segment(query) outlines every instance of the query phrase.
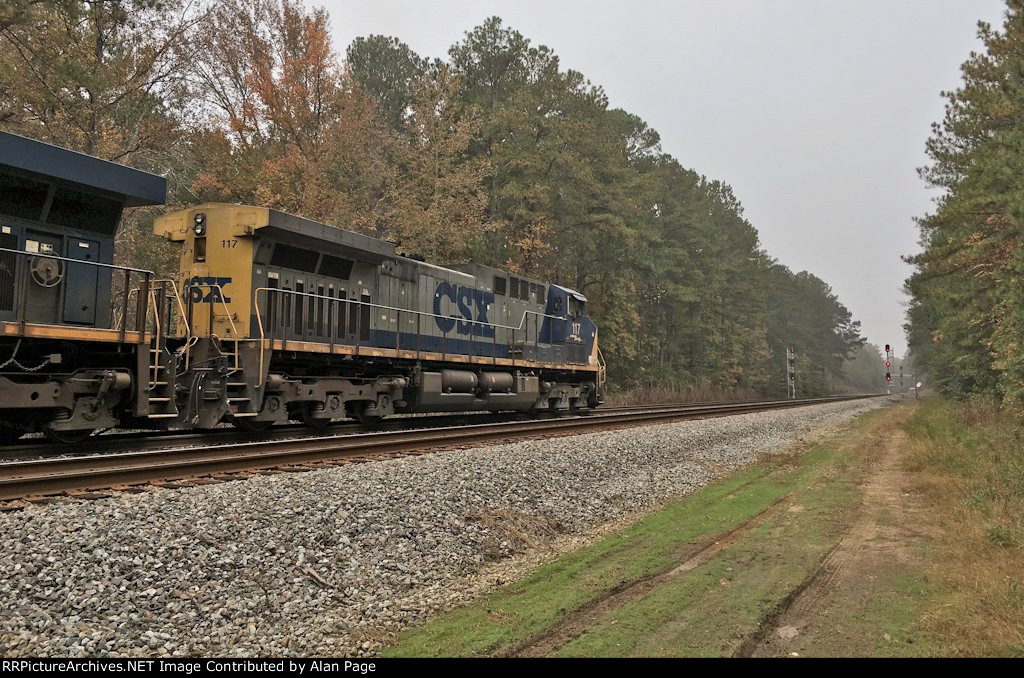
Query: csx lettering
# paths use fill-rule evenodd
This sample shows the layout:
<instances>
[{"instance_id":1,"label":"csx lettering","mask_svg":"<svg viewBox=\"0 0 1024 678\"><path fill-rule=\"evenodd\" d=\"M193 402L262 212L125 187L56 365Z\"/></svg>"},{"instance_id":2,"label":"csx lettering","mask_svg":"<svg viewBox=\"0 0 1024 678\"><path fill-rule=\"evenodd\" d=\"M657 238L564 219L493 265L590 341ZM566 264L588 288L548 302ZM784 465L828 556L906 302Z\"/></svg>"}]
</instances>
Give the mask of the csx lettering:
<instances>
[{"instance_id":1,"label":"csx lettering","mask_svg":"<svg viewBox=\"0 0 1024 678\"><path fill-rule=\"evenodd\" d=\"M494 327L490 325L487 315L489 305L494 302L494 294L467 287L454 285L448 282L440 282L436 288L433 307L436 323L440 330L445 333L455 330L458 334L480 336L490 338L494 338ZM441 302L445 297L455 304L460 315L441 317ZM475 306L476 312L475 319L472 312Z\"/></svg>"},{"instance_id":2,"label":"csx lettering","mask_svg":"<svg viewBox=\"0 0 1024 678\"><path fill-rule=\"evenodd\" d=\"M222 294L223 288L232 281L232 277L204 277L196 276L186 281L186 287L188 290L188 294L192 303L231 303L231 298Z\"/></svg>"}]
</instances>

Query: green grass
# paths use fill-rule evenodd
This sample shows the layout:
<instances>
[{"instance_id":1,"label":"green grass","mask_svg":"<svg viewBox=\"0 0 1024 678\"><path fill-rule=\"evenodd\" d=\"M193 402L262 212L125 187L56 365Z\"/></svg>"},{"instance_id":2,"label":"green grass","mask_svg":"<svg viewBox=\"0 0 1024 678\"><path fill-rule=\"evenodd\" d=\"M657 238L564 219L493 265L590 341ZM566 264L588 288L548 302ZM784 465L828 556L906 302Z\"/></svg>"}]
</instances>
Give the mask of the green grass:
<instances>
[{"instance_id":1,"label":"green grass","mask_svg":"<svg viewBox=\"0 0 1024 678\"><path fill-rule=\"evenodd\" d=\"M626 582L676 566L693 541L732 530L814 476L819 469L835 459L836 451L819 449L800 458L796 466L783 466L770 462L756 464L715 483L694 494L672 502L628 528L538 569L525 579L403 634L395 644L381 652L385 656L463 656L499 654L549 628L571 612ZM718 580L711 568L696 575L701 581Z\"/></svg>"},{"instance_id":2,"label":"green grass","mask_svg":"<svg viewBox=\"0 0 1024 678\"><path fill-rule=\"evenodd\" d=\"M832 515L837 507L845 504L856 494L847 477L840 475L802 489L795 483L797 491L792 500L804 509L798 513L778 512L724 552L686 575L674 577L645 596L613 611L583 635L562 647L557 654L563 656L718 656L733 654L779 601L811 574L834 542ZM835 451L816 450L809 456L828 461L835 461ZM808 482L807 473L801 473L801 480Z\"/></svg>"},{"instance_id":3,"label":"green grass","mask_svg":"<svg viewBox=\"0 0 1024 678\"><path fill-rule=\"evenodd\" d=\"M828 611L828 621L801 651L800 655L813 657L848 656L873 657L914 657L943 655L943 651L936 638L920 629L922 614L938 593L937 589L919 567L894 564L890 568L874 573L869 594L860 599L845 599L841 605L831 605Z\"/></svg>"},{"instance_id":4,"label":"green grass","mask_svg":"<svg viewBox=\"0 0 1024 678\"><path fill-rule=\"evenodd\" d=\"M873 523L878 534L866 537L879 554L852 561L858 569L830 583L826 597L818 599L795 640L768 648L771 652L798 650L802 656L869 656L1024 655L1024 440L1018 415L982 405L964 406L931 399L914 408L898 407L860 417L832 442L800 455L770 459L730 475L692 495L675 500L630 526L538 569L525 578L400 635L383 656L480 656L508 654L585 609L597 609L553 653L558 656L718 656L734 654L758 633L765 621L802 582L806 583L861 510L861 489L898 425L909 435L899 453L912 474L915 511L900 503L879 511ZM685 573L667 574L704 546L785 498L710 560ZM608 602L607 596L639 580L645 584ZM785 623L800 623L801 612L790 612ZM888 558L886 549L899 545L900 558Z\"/></svg>"}]
</instances>

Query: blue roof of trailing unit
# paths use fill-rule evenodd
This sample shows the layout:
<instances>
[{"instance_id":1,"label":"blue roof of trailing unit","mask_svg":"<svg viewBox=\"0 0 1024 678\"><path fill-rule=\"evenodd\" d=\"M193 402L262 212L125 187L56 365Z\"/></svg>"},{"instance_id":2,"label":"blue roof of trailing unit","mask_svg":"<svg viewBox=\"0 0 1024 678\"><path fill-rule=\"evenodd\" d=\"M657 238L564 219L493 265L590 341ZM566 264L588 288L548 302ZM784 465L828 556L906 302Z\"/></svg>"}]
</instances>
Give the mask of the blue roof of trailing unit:
<instances>
[{"instance_id":1,"label":"blue roof of trailing unit","mask_svg":"<svg viewBox=\"0 0 1024 678\"><path fill-rule=\"evenodd\" d=\"M6 132L0 132L0 172L5 167L53 178L68 183L120 196L126 206L137 206L163 204L166 199L166 178L92 156Z\"/></svg>"}]
</instances>

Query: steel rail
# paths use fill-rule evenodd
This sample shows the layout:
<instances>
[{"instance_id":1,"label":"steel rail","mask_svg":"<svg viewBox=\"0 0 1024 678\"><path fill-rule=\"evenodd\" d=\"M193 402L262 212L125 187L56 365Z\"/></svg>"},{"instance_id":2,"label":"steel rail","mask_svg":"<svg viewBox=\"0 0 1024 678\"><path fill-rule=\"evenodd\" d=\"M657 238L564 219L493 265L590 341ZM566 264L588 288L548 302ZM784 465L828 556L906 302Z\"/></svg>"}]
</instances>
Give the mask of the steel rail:
<instances>
[{"instance_id":1,"label":"steel rail","mask_svg":"<svg viewBox=\"0 0 1024 678\"><path fill-rule=\"evenodd\" d=\"M324 437L239 443L212 447L192 447L103 455L22 461L0 464L0 502L33 496L58 494L71 491L87 491L164 481L345 460L358 456L360 461L404 453L501 440L564 435L594 429L626 427L662 421L706 418L875 397L861 395L825 398L681 406L618 414L597 414L586 417L521 421Z\"/></svg>"},{"instance_id":2,"label":"steel rail","mask_svg":"<svg viewBox=\"0 0 1024 678\"><path fill-rule=\"evenodd\" d=\"M228 426L210 429L180 429L107 433L95 435L74 443L54 443L42 437L20 440L0 446L0 463L24 458L69 455L82 456L92 453L111 453L173 448L178 445L199 442L222 444L234 442L249 442L279 439L283 437L320 437L333 434L349 435L401 428L437 428L442 426L466 424L475 419L488 423L513 420L527 415L521 412L466 411L451 413L428 413L413 415L396 415L373 425L365 425L350 419L343 419L332 422L322 429L312 428L304 424L282 423L261 431L247 431ZM681 405L683 403L665 403L656 405L600 408L599 413L626 412ZM571 416L593 416L595 411L586 409ZM730 401L722 401L708 404L723 404ZM540 416L557 416L544 412Z\"/></svg>"},{"instance_id":3,"label":"steel rail","mask_svg":"<svg viewBox=\"0 0 1024 678\"><path fill-rule=\"evenodd\" d=\"M511 420L531 415L521 412L492 412L473 411L447 413L427 413L412 415L395 415L369 427L348 418L332 422L322 429L315 429L303 424L288 423L278 424L262 431L246 431L230 426L208 429L179 429L102 433L74 443L54 443L44 438L24 438L11 443L0 445L0 463L27 458L70 455L83 456L92 453L111 453L173 448L178 445L201 441L221 444L267 440L277 440L283 437L319 437L332 434L356 434L400 428L437 428L441 426L470 423L466 420L479 419L488 423ZM730 404L738 401L703 401L684 403L662 403L643 405L609 407L603 406L596 410L584 409L570 416L592 417L604 414L643 411L652 409L685 406ZM543 412L533 418L559 415Z\"/></svg>"}]
</instances>

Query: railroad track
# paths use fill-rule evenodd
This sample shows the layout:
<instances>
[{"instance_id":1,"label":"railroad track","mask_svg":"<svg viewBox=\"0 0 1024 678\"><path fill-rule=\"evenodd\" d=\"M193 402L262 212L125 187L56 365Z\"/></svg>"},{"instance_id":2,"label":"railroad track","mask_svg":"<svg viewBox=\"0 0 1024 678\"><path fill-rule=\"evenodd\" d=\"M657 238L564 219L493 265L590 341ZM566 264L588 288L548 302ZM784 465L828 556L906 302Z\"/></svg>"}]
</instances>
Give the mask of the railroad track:
<instances>
[{"instance_id":1,"label":"railroad track","mask_svg":"<svg viewBox=\"0 0 1024 678\"><path fill-rule=\"evenodd\" d=\"M22 439L17 442L0 446L0 462L13 461L67 455L81 456L122 452L156 450L192 445L226 444L304 438L317 438L327 435L352 435L380 431L403 430L419 428L433 428L474 423L495 423L520 420L527 415L512 413L464 412L450 414L395 416L370 427L351 420L335 422L322 429L315 429L302 424L280 424L259 432L248 432L226 425L218 429L115 432L97 434L77 443L53 443L42 437ZM634 412L655 408L674 407L683 403L664 403L656 405L612 407L601 407L597 412L604 414ZM592 416L593 410L582 410L576 416ZM700 404L717 405L735 401L718 401ZM540 418L552 416L541 412Z\"/></svg>"},{"instance_id":2,"label":"railroad track","mask_svg":"<svg viewBox=\"0 0 1024 678\"><path fill-rule=\"evenodd\" d=\"M176 486L225 481L250 472L283 472L308 470L326 465L358 463L498 441L555 436L668 421L705 418L866 398L878 396L863 395L795 400L679 405L601 412L579 417L510 421L367 433L359 435L327 433L314 437L280 440L264 440L200 447L193 446L158 450L29 460L0 463L0 500L12 509L22 505L18 501L60 496L95 498L97 490L129 490L139 485Z\"/></svg>"}]
</instances>

